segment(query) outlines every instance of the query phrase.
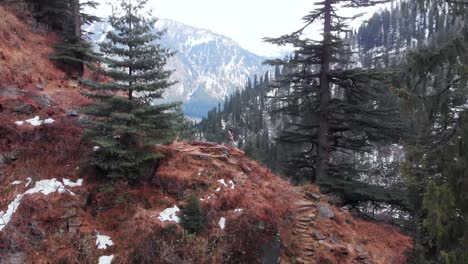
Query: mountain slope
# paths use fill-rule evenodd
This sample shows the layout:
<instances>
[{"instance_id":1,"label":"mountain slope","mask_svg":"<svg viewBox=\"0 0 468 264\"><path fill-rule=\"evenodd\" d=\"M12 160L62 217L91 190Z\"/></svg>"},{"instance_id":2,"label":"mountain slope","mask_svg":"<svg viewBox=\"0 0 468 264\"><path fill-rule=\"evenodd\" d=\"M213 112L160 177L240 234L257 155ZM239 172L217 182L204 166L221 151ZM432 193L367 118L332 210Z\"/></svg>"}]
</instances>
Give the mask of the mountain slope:
<instances>
[{"instance_id":1,"label":"mountain slope","mask_svg":"<svg viewBox=\"0 0 468 264\"><path fill-rule=\"evenodd\" d=\"M270 68L261 64L266 58L256 55L240 47L238 43L226 37L204 29L200 29L167 19L161 19L155 25L158 30L167 29L167 33L162 40L162 45L178 52L168 64L168 69L175 69L173 79L179 82L165 94L167 100L175 100L184 102L184 110L187 116L198 117L203 116L227 96L231 94L238 88L243 88L248 77L257 74L262 74ZM105 41L104 33L112 29L107 23L96 23L86 30L96 33L92 37L95 42Z\"/></svg>"},{"instance_id":2,"label":"mountain slope","mask_svg":"<svg viewBox=\"0 0 468 264\"><path fill-rule=\"evenodd\" d=\"M166 155L155 172L139 185L132 186L124 182L110 182L103 179L82 161L93 152L93 147L82 140L82 121L87 118L78 114L76 109L91 103L79 93L85 89L72 80L52 80L40 90L32 83L23 86L20 79L0 80L0 203L0 263L258 263L271 263L280 257L283 263L404 263L406 259L403 252L411 247L411 239L391 227L354 218L349 212L332 206L329 202L330 198L320 194L315 186L297 188L248 158L239 150L202 142L176 142L170 145L156 147ZM182 210L187 207L186 198L194 194L199 199L206 216L205 229L198 235L186 235L178 221ZM33 52L35 47L26 45L32 37L42 36L25 34L20 38L15 32L9 32L19 38L17 43L27 54ZM42 64L32 64L29 70L32 75L42 73ZM15 61L6 56L5 65L12 65ZM4 10L0 9L0 15L9 15ZM0 46L6 40L0 38ZM5 34L0 27L0 35Z\"/></svg>"}]
</instances>

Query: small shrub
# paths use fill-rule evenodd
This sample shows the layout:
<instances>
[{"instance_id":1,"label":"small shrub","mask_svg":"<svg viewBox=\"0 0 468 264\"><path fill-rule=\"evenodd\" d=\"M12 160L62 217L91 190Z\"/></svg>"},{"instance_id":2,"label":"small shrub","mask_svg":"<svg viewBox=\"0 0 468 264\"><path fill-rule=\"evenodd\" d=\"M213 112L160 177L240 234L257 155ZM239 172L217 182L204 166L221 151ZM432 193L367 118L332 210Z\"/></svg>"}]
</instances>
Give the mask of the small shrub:
<instances>
[{"instance_id":1,"label":"small shrub","mask_svg":"<svg viewBox=\"0 0 468 264\"><path fill-rule=\"evenodd\" d=\"M173 223L169 224L165 227L165 233L168 234L176 234L177 232L177 225L175 224L171 224Z\"/></svg>"},{"instance_id":2,"label":"small shrub","mask_svg":"<svg viewBox=\"0 0 468 264\"><path fill-rule=\"evenodd\" d=\"M181 222L182 227L190 234L197 234L205 228L206 224L206 218L204 213L201 207L198 198L192 194L188 200L187 206L183 209L182 213Z\"/></svg>"}]
</instances>

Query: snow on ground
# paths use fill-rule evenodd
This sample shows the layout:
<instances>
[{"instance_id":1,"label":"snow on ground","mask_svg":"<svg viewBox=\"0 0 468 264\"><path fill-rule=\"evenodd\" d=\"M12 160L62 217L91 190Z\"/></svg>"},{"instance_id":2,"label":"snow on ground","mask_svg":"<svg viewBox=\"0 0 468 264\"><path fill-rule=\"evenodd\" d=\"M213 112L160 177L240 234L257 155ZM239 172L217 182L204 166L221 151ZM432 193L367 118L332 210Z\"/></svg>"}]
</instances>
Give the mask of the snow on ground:
<instances>
[{"instance_id":1,"label":"snow on ground","mask_svg":"<svg viewBox=\"0 0 468 264\"><path fill-rule=\"evenodd\" d=\"M12 202L8 206L7 211L0 211L0 232L8 224L11 219L12 215L16 212L24 195L32 194L41 193L45 195L48 195L55 192L61 193L68 192L73 195L75 195L71 191L66 188L66 186L72 187L81 186L83 180L78 180L76 184L64 178L64 183L60 182L53 178L54 179L42 180L36 182L34 187L28 190L23 194L18 194Z\"/></svg>"},{"instance_id":2,"label":"snow on ground","mask_svg":"<svg viewBox=\"0 0 468 264\"><path fill-rule=\"evenodd\" d=\"M112 255L108 256L101 256L99 259L99 260L98 264L110 264L114 256L115 255Z\"/></svg>"},{"instance_id":3,"label":"snow on ground","mask_svg":"<svg viewBox=\"0 0 468 264\"><path fill-rule=\"evenodd\" d=\"M174 207L165 209L159 214L158 219L163 222L164 221L172 221L178 223L180 222L180 218L175 214L181 210L175 205Z\"/></svg>"},{"instance_id":4,"label":"snow on ground","mask_svg":"<svg viewBox=\"0 0 468 264\"><path fill-rule=\"evenodd\" d=\"M115 244L112 241L111 237L104 235L102 235L98 233L96 237L96 244L98 249L105 249L109 246L113 246Z\"/></svg>"},{"instance_id":5,"label":"snow on ground","mask_svg":"<svg viewBox=\"0 0 468 264\"><path fill-rule=\"evenodd\" d=\"M56 121L55 120L51 118L45 119L46 120L41 120L39 116L34 116L36 117L23 121L18 121L14 122L17 126L21 126L26 122L32 125L33 126L39 126L43 124L51 124Z\"/></svg>"},{"instance_id":6,"label":"snow on ground","mask_svg":"<svg viewBox=\"0 0 468 264\"><path fill-rule=\"evenodd\" d=\"M226 187L229 187L225 180L223 179L219 180L218 181L218 182ZM235 185L233 181L231 180L229 180L228 184L232 186L230 186L231 189L235 189ZM219 188L215 190L218 192L221 190L221 187L220 186Z\"/></svg>"},{"instance_id":7,"label":"snow on ground","mask_svg":"<svg viewBox=\"0 0 468 264\"><path fill-rule=\"evenodd\" d=\"M63 183L67 186L71 187L75 187L82 186L83 182L83 179L78 179L76 183L72 182L72 181L67 179L63 179Z\"/></svg>"},{"instance_id":8,"label":"snow on ground","mask_svg":"<svg viewBox=\"0 0 468 264\"><path fill-rule=\"evenodd\" d=\"M222 179L217 181L222 184L227 187L228 187L228 186L225 181L226 180Z\"/></svg>"},{"instance_id":9,"label":"snow on ground","mask_svg":"<svg viewBox=\"0 0 468 264\"><path fill-rule=\"evenodd\" d=\"M25 187L27 187L31 184L32 180L32 178L28 177L27 180L27 184L26 182Z\"/></svg>"},{"instance_id":10,"label":"snow on ground","mask_svg":"<svg viewBox=\"0 0 468 264\"><path fill-rule=\"evenodd\" d=\"M21 181L18 180L13 182L9 185L17 185L21 184L22 181Z\"/></svg>"},{"instance_id":11,"label":"snow on ground","mask_svg":"<svg viewBox=\"0 0 468 264\"><path fill-rule=\"evenodd\" d=\"M237 208L239 209L235 209L234 212L239 212L239 213L243 211L245 209L243 209Z\"/></svg>"},{"instance_id":12,"label":"snow on ground","mask_svg":"<svg viewBox=\"0 0 468 264\"><path fill-rule=\"evenodd\" d=\"M219 222L218 224L222 231L225 227L226 221L227 220L223 217L221 217Z\"/></svg>"}]
</instances>

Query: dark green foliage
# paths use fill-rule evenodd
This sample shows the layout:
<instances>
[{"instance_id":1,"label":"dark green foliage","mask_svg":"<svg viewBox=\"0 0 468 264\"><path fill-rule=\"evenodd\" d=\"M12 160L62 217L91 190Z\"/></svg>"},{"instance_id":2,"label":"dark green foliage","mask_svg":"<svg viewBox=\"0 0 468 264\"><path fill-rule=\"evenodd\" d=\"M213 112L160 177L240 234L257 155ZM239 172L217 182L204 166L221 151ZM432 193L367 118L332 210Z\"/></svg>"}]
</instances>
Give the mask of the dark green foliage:
<instances>
[{"instance_id":1,"label":"dark green foliage","mask_svg":"<svg viewBox=\"0 0 468 264\"><path fill-rule=\"evenodd\" d=\"M182 227L190 234L197 234L203 231L206 225L206 218L204 213L200 205L198 198L193 195L189 197L187 206L182 210L181 223Z\"/></svg>"},{"instance_id":2,"label":"dark green foliage","mask_svg":"<svg viewBox=\"0 0 468 264\"><path fill-rule=\"evenodd\" d=\"M411 204L415 210L415 253L416 263L467 263L468 259L466 249L468 234L468 179L467 175L468 167L467 151L468 123L466 103L468 99L467 87L468 83L467 65L468 31L468 14L466 5L454 5L441 0L415 1L426 8L414 14L419 18L428 14L424 10L431 10L428 17L428 42L409 55L402 80L400 95L403 99L402 115L409 126L410 132L404 140L406 144L407 158L402 167L402 171L408 191ZM416 3L408 2L407 6L401 8L412 9Z\"/></svg>"},{"instance_id":3,"label":"dark green foliage","mask_svg":"<svg viewBox=\"0 0 468 264\"><path fill-rule=\"evenodd\" d=\"M80 3L79 0L53 0L49 1L39 0L28 0L32 7L33 13L37 27L47 26L51 30L57 32L61 42L55 46L55 52L50 55L50 59L57 61L60 67L66 71L70 75L74 77L82 77L84 70L84 62L92 60L92 53L91 45L88 40L88 33L82 31L81 27L94 22L99 21L98 17L85 13L84 10L86 7L97 8L97 3L93 1L85 1Z\"/></svg>"},{"instance_id":4,"label":"dark green foliage","mask_svg":"<svg viewBox=\"0 0 468 264\"><path fill-rule=\"evenodd\" d=\"M167 60L173 53L157 44L151 44L160 39L164 32L150 34L156 19L146 17L140 13L147 1L138 0L133 2L121 1L122 15L114 14L110 19L110 24L115 29L107 34L107 41L99 45L104 56L96 58L106 65L106 68L93 68L99 73L112 78L111 82L101 83L85 79L81 82L88 87L92 92L84 94L95 99L95 103L86 109L85 113L94 117L83 135L99 148L91 159L90 163L106 174L107 178L118 178L123 177L133 181L141 176L150 174L153 168L152 163L155 159L162 158L160 154L154 152L154 145L170 143L175 138L174 121L179 120L181 115L180 111L175 111L176 104L154 104L154 100L161 98L163 91L173 83L168 80L171 72L164 68Z\"/></svg>"},{"instance_id":5,"label":"dark green foliage","mask_svg":"<svg viewBox=\"0 0 468 264\"><path fill-rule=\"evenodd\" d=\"M379 3L374 1L359 2L349 1L323 1L316 4L317 8L304 17L306 25L301 29L288 35L266 41L280 45L290 44L295 47L294 57L267 61L272 65L283 67L283 72L269 85L281 92L274 97L280 104L279 110L289 117L290 123L285 126L279 136L281 142L300 146L299 151L290 159L296 169L308 173L310 179L337 192L344 194L344 198L354 197L346 202L355 203L358 196L360 201L380 201L403 204L405 198L400 191L378 188L382 195L377 195L373 187L363 183L353 182L359 180L366 171L361 169L361 160L375 149L378 144L390 144L398 142L405 128L399 118L398 98L390 92L398 72L391 69L381 70L357 67L353 65L350 41L342 39L342 35L350 33L346 24L347 19L340 17L337 13L339 4L348 4L353 7L367 6ZM304 29L319 21L323 26L323 40L311 39L303 36ZM385 34L388 34L389 27L387 19L385 23Z\"/></svg>"}]
</instances>

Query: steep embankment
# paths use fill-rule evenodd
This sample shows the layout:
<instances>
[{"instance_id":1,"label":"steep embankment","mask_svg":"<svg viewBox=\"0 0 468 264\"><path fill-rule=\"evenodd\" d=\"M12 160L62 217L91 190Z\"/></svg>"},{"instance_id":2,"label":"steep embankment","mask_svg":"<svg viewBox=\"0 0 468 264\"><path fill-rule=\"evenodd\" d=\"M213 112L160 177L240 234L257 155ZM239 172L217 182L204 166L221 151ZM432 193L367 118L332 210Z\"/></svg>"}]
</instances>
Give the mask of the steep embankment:
<instances>
[{"instance_id":1,"label":"steep embankment","mask_svg":"<svg viewBox=\"0 0 468 264\"><path fill-rule=\"evenodd\" d=\"M124 263L254 263L258 262L273 263L280 257L282 263L405 263L405 250L411 249L411 240L391 227L355 219L349 213L329 204L327 196L321 195L314 186L297 188L246 157L241 151L203 142L179 142L157 148L167 156L160 163L157 170L141 185L131 186L124 182L110 183L98 177L94 171L84 166L86 157L94 148L81 140L83 116L76 110L90 102L78 93L82 88L74 81L56 79L63 76L46 58L51 49L37 49L27 43L37 38L40 43L48 43L47 38L27 31L27 26L15 20L25 31L21 37L10 27L0 27L0 35L10 34L10 39L16 39L23 52L7 45L5 39L0 39L1 52L5 54L1 63L9 69L8 78L0 80L0 263ZM180 210L187 206L186 200L191 195L196 195L206 216L206 228L197 236L184 234L179 222ZM24 59L31 55L28 75L16 70L21 65L10 55L10 51ZM0 17L10 16L12 22L15 18L0 7Z\"/></svg>"}]
</instances>

